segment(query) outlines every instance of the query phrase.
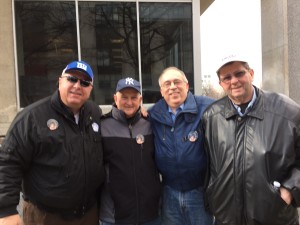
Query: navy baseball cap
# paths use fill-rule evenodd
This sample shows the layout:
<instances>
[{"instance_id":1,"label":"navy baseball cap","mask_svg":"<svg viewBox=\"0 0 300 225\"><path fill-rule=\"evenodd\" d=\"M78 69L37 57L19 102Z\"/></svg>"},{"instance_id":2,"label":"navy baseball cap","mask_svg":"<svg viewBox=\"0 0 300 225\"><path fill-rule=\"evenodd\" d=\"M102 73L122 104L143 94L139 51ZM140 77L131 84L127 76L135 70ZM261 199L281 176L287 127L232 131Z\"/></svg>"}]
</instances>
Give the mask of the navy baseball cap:
<instances>
[{"instance_id":1,"label":"navy baseball cap","mask_svg":"<svg viewBox=\"0 0 300 225\"><path fill-rule=\"evenodd\" d=\"M123 89L128 88L132 88L139 92L140 93L141 93L140 88L140 83L136 80L132 78L128 77L123 79L122 79L118 81L116 89L116 92L118 92L122 90Z\"/></svg>"},{"instance_id":2,"label":"navy baseball cap","mask_svg":"<svg viewBox=\"0 0 300 225\"><path fill-rule=\"evenodd\" d=\"M85 73L90 79L91 80L93 80L93 72L89 64L83 61L74 61L70 63L69 63L63 71L63 73L65 73L72 70L77 70Z\"/></svg>"}]
</instances>

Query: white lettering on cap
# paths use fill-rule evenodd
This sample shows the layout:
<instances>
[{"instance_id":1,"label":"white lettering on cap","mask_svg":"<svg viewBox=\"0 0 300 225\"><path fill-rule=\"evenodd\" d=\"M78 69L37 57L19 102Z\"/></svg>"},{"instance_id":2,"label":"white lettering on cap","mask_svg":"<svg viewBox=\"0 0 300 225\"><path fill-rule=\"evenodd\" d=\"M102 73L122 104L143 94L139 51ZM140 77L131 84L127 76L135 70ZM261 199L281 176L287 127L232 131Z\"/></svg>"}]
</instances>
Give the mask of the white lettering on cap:
<instances>
[{"instance_id":1,"label":"white lettering on cap","mask_svg":"<svg viewBox=\"0 0 300 225\"><path fill-rule=\"evenodd\" d=\"M235 58L237 56L233 54L231 55L230 55L226 57L223 58L222 61L226 61L232 59L230 58Z\"/></svg>"},{"instance_id":2,"label":"white lettering on cap","mask_svg":"<svg viewBox=\"0 0 300 225\"><path fill-rule=\"evenodd\" d=\"M133 78L126 78L125 83L127 85L134 85L134 81Z\"/></svg>"},{"instance_id":3,"label":"white lettering on cap","mask_svg":"<svg viewBox=\"0 0 300 225\"><path fill-rule=\"evenodd\" d=\"M77 68L80 68L86 71L87 70L87 66L85 64L81 63L77 63Z\"/></svg>"}]
</instances>

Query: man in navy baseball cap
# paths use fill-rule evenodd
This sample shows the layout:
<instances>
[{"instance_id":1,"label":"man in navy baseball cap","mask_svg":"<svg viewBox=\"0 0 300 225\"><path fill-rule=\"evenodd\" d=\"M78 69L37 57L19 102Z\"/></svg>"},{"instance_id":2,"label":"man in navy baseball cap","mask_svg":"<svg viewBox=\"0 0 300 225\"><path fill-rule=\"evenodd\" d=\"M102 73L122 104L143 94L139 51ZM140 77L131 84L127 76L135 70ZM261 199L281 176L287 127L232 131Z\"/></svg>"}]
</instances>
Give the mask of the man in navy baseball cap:
<instances>
[{"instance_id":1,"label":"man in navy baseball cap","mask_svg":"<svg viewBox=\"0 0 300 225\"><path fill-rule=\"evenodd\" d=\"M141 116L140 106L142 101L141 86L139 82L131 77L127 77L118 81L116 87L116 92L113 97L114 101L111 111L102 118L100 127L103 146L106 177L110 177L106 181L102 188L100 206L100 219L102 225L124 224L155 225L162 225L159 214L160 194L161 195L159 174L156 168L154 158L154 147L153 136L150 124L148 120ZM128 180L135 180L133 184L128 185ZM139 213L135 213L138 209Z\"/></svg>"},{"instance_id":2,"label":"man in navy baseball cap","mask_svg":"<svg viewBox=\"0 0 300 225\"><path fill-rule=\"evenodd\" d=\"M140 85L139 81L136 80L132 78L128 77L123 79L122 79L118 81L116 89L116 92L118 92L122 90L123 89L128 88L132 88L139 92L140 93L141 93L140 86Z\"/></svg>"}]
</instances>

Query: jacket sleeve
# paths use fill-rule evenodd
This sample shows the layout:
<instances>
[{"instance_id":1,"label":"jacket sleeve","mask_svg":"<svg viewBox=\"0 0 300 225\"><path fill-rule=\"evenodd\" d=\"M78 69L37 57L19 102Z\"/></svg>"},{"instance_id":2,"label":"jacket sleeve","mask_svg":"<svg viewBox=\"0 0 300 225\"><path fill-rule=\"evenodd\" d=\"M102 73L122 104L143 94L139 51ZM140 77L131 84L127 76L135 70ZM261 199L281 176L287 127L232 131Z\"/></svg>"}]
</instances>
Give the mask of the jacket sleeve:
<instances>
[{"instance_id":1,"label":"jacket sleeve","mask_svg":"<svg viewBox=\"0 0 300 225\"><path fill-rule=\"evenodd\" d=\"M30 160L31 154L33 147L32 142L32 137L38 138L29 131L32 129L28 129L28 124L30 124L30 120L27 118L20 118L22 119L16 117L12 123L3 142L0 146L0 218L18 213L16 209L19 202L23 173Z\"/></svg>"},{"instance_id":2,"label":"jacket sleeve","mask_svg":"<svg viewBox=\"0 0 300 225\"><path fill-rule=\"evenodd\" d=\"M293 197L293 205L296 207L300 207L300 123L299 125L296 132L295 145L294 153L295 155L294 163L290 171L290 173L287 179L282 182L282 185L289 190L290 190Z\"/></svg>"}]
</instances>

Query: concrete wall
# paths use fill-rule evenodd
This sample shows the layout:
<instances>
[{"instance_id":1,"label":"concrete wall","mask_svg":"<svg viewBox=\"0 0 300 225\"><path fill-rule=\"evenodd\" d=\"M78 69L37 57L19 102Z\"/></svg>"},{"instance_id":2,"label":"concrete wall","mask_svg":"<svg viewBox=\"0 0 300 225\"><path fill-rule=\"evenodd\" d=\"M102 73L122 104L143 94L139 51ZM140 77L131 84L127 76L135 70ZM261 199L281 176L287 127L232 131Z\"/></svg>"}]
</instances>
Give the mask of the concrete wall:
<instances>
[{"instance_id":1,"label":"concrete wall","mask_svg":"<svg viewBox=\"0 0 300 225\"><path fill-rule=\"evenodd\" d=\"M300 78L299 74L300 68L299 60L300 52L300 0L288 0L284 1L280 0L261 0L262 36L262 85L263 89L282 93L288 95L300 105Z\"/></svg>"},{"instance_id":2,"label":"concrete wall","mask_svg":"<svg viewBox=\"0 0 300 225\"><path fill-rule=\"evenodd\" d=\"M287 68L288 70L287 61L288 63L287 53L288 45L287 40L287 23L286 19L287 15L287 1L277 0L261 0L261 8L262 32L261 30L262 38L262 89L269 90L279 92L288 95L289 93L289 89L287 83Z\"/></svg>"},{"instance_id":3,"label":"concrete wall","mask_svg":"<svg viewBox=\"0 0 300 225\"><path fill-rule=\"evenodd\" d=\"M17 111L16 86L16 82L15 71L13 39L12 2L11 0L2 0L0 10L0 44L1 48L0 55L0 69L1 73L0 78L0 82L1 86L0 91L0 135L5 134L8 127L15 116Z\"/></svg>"},{"instance_id":4,"label":"concrete wall","mask_svg":"<svg viewBox=\"0 0 300 225\"><path fill-rule=\"evenodd\" d=\"M288 81L289 85L289 96L293 99L300 105L300 0L288 0L287 10L288 36L288 65L289 77Z\"/></svg>"}]
</instances>

